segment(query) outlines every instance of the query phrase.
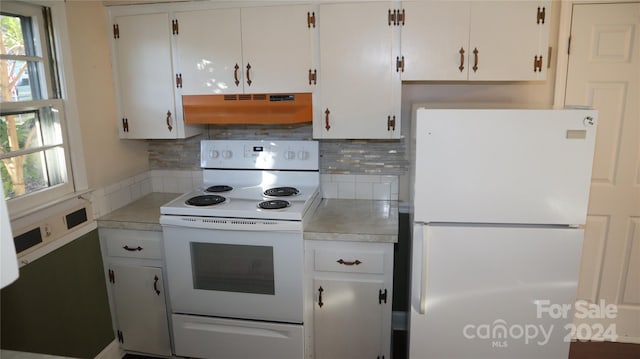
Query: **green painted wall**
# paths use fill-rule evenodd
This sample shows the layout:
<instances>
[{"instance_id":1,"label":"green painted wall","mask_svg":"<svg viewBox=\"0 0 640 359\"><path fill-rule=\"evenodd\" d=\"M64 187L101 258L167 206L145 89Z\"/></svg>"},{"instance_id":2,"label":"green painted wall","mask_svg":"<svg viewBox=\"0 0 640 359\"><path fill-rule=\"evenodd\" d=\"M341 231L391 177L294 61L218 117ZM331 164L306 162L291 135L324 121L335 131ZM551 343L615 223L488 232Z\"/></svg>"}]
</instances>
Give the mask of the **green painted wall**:
<instances>
[{"instance_id":1,"label":"green painted wall","mask_svg":"<svg viewBox=\"0 0 640 359\"><path fill-rule=\"evenodd\" d=\"M97 229L20 269L20 276L18 280L0 292L0 311L1 330L0 345L2 349L42 353L79 358L93 358L114 340Z\"/></svg>"}]
</instances>

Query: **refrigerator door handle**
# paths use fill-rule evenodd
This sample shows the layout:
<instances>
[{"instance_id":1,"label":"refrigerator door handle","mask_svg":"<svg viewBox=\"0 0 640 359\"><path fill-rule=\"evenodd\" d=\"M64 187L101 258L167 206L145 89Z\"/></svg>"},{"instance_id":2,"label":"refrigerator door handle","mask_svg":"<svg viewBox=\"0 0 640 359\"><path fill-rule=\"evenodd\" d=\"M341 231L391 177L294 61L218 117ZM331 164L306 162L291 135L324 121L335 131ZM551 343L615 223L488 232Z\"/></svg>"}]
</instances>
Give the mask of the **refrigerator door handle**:
<instances>
[{"instance_id":1,"label":"refrigerator door handle","mask_svg":"<svg viewBox=\"0 0 640 359\"><path fill-rule=\"evenodd\" d=\"M427 294L428 276L428 272L429 236L429 228L426 226L424 226L422 236L423 243L422 244L422 256L421 265L422 263L420 282L420 299L419 314L426 314L427 304Z\"/></svg>"}]
</instances>

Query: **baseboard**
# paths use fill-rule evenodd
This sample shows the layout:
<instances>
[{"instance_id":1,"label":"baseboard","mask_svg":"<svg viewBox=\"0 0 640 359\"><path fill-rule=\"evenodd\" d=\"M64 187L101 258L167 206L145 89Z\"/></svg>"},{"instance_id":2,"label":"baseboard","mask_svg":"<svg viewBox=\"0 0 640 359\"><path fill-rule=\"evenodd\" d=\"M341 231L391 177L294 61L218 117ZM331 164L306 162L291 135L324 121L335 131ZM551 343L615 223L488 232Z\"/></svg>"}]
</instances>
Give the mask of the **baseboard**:
<instances>
[{"instance_id":1,"label":"baseboard","mask_svg":"<svg viewBox=\"0 0 640 359\"><path fill-rule=\"evenodd\" d=\"M114 340L105 347L94 359L121 359L124 353L121 350L119 346L118 341L114 339Z\"/></svg>"}]
</instances>

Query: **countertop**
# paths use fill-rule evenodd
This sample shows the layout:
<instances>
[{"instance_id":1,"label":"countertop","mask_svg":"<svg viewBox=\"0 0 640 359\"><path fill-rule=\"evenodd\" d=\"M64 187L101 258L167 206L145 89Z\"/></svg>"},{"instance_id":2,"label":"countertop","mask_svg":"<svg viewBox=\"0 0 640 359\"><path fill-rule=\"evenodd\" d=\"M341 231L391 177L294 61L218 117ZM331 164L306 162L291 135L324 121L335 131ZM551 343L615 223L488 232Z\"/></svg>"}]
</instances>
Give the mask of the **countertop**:
<instances>
[{"instance_id":1,"label":"countertop","mask_svg":"<svg viewBox=\"0 0 640 359\"><path fill-rule=\"evenodd\" d=\"M165 204L181 195L180 193L152 193L137 200L126 206L116 210L97 219L99 227L108 228L157 231L161 231L162 229L159 223L160 211L160 207Z\"/></svg>"},{"instance_id":2,"label":"countertop","mask_svg":"<svg viewBox=\"0 0 640 359\"><path fill-rule=\"evenodd\" d=\"M305 227L304 234L304 240L327 240L377 242L384 242L393 243L397 242L398 228L398 201L373 200L335 199L323 199ZM98 226L104 228L161 231L162 229L159 223L160 211L160 206L172 200L180 195L179 193L152 193L124 207L98 218Z\"/></svg>"},{"instance_id":3,"label":"countertop","mask_svg":"<svg viewBox=\"0 0 640 359\"><path fill-rule=\"evenodd\" d=\"M398 239L398 201L372 200L332 199L323 199L310 221L305 227L304 240L329 240L350 241L383 242L396 243Z\"/></svg>"}]
</instances>

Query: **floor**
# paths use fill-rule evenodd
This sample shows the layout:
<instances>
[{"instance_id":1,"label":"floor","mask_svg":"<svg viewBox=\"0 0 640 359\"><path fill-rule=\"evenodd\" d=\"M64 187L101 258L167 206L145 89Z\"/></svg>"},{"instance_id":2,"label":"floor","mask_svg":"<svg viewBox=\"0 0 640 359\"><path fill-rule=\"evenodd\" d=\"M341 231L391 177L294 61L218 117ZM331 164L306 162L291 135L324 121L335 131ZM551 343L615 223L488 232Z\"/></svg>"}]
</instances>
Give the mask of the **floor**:
<instances>
[{"instance_id":1,"label":"floor","mask_svg":"<svg viewBox=\"0 0 640 359\"><path fill-rule=\"evenodd\" d=\"M615 343L609 342L571 342L569 359L640 359L640 344ZM406 350L406 345L394 345L394 349L392 355L393 359L407 358L408 354ZM394 343L406 343L406 332L395 331L394 334ZM153 359L155 358L128 354L122 359Z\"/></svg>"},{"instance_id":2,"label":"floor","mask_svg":"<svg viewBox=\"0 0 640 359\"><path fill-rule=\"evenodd\" d=\"M640 359L640 344L617 343L613 342L572 342L570 349L569 359Z\"/></svg>"}]
</instances>

